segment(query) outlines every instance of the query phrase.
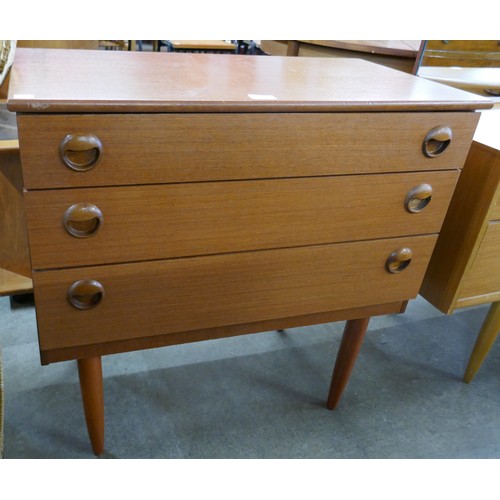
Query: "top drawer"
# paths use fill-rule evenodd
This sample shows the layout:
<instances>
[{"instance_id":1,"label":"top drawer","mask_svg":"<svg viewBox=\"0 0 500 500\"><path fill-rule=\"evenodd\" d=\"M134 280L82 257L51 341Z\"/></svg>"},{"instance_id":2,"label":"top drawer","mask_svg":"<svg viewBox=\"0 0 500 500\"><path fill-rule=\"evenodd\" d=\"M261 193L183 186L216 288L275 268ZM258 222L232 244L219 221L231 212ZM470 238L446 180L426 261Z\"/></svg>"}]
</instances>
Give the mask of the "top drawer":
<instances>
[{"instance_id":1,"label":"top drawer","mask_svg":"<svg viewBox=\"0 0 500 500\"><path fill-rule=\"evenodd\" d=\"M214 180L271 178L458 168L462 168L480 113L467 112L389 113L314 113L152 114L18 115L18 125L25 186L29 189L184 182ZM444 126L450 127L453 136L448 148L440 156L428 157L423 153L423 143L430 130ZM88 169L85 165L93 162L98 155L97 163ZM431 140L428 147L434 148L436 144Z\"/></svg>"}]
</instances>

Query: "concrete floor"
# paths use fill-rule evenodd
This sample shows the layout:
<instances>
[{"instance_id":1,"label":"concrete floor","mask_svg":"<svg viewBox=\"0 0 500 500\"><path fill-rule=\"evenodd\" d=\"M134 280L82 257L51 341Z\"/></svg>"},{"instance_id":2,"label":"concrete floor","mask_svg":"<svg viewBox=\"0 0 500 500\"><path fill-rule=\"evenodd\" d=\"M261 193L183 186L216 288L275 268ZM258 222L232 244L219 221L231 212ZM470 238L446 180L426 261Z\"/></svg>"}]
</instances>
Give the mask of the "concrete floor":
<instances>
[{"instance_id":1,"label":"concrete floor","mask_svg":"<svg viewBox=\"0 0 500 500\"><path fill-rule=\"evenodd\" d=\"M420 297L410 303L405 314L373 318L357 363L339 407L333 413L324 407L332 369L344 323L335 323L278 332L271 332L103 357L106 416L106 451L102 458L466 458L500 458L500 342L495 345L472 385L464 384L461 380L475 337L487 310L486 305L460 311L451 316L444 316ZM34 307L11 309L8 298L0 298L0 344L3 350L5 397L5 458L94 458L88 442L80 400L76 362L64 362L42 367L39 360Z\"/></svg>"}]
</instances>

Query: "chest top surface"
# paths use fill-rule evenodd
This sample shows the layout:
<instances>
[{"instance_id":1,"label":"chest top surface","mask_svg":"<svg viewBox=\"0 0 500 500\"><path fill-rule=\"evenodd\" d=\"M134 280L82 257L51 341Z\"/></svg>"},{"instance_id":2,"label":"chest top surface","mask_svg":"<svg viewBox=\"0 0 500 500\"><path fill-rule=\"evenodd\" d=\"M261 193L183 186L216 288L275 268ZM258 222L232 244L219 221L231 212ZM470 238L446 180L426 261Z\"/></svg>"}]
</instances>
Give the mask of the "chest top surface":
<instances>
[{"instance_id":1,"label":"chest top surface","mask_svg":"<svg viewBox=\"0 0 500 500\"><path fill-rule=\"evenodd\" d=\"M441 110L469 110L490 108L493 104L490 100L363 60L331 58L311 58L207 54L191 54L41 49L17 49L15 56L9 92L8 107L11 111L44 113L59 112L262 112Z\"/></svg>"}]
</instances>

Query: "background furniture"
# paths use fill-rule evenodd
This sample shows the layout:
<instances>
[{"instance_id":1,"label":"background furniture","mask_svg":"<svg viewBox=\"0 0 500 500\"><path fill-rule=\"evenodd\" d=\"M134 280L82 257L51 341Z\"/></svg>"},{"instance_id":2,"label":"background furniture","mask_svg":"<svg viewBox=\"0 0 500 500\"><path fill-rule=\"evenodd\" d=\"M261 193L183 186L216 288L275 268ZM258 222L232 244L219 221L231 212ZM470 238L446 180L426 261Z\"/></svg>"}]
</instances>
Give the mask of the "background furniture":
<instances>
[{"instance_id":1,"label":"background furniture","mask_svg":"<svg viewBox=\"0 0 500 500\"><path fill-rule=\"evenodd\" d=\"M494 40L423 40L416 62L414 73L422 77L482 95L500 95L500 41Z\"/></svg>"},{"instance_id":2,"label":"background furniture","mask_svg":"<svg viewBox=\"0 0 500 500\"><path fill-rule=\"evenodd\" d=\"M29 254L23 196L23 186L18 140L0 141L0 239L1 243L0 250L0 296L28 293L32 291L31 268Z\"/></svg>"},{"instance_id":3,"label":"background furniture","mask_svg":"<svg viewBox=\"0 0 500 500\"><path fill-rule=\"evenodd\" d=\"M216 53L235 53L237 48L235 43L222 40L167 40L165 43L169 52L183 52Z\"/></svg>"},{"instance_id":4,"label":"background furniture","mask_svg":"<svg viewBox=\"0 0 500 500\"><path fill-rule=\"evenodd\" d=\"M0 261L0 296L18 294L32 291L31 272L23 198L23 186L15 115L6 109L6 101L0 97ZM14 58L16 43L11 40L1 40L0 45L0 87L6 96L11 66Z\"/></svg>"},{"instance_id":5,"label":"background furniture","mask_svg":"<svg viewBox=\"0 0 500 500\"><path fill-rule=\"evenodd\" d=\"M18 50L9 108L17 112L42 364L77 358L86 420L94 452L100 454L104 446L104 414L101 355L332 321L347 320L328 395L327 407L335 408L346 385L371 316L402 312L408 300L417 294L479 117L473 110L491 107L490 101L360 60L171 54L167 59L159 53L46 51L41 58L34 50ZM141 75L149 73L151 85L144 87ZM63 82L59 76L62 67L68 77ZM167 79L178 85L163 85Z\"/></svg>"},{"instance_id":6,"label":"background furniture","mask_svg":"<svg viewBox=\"0 0 500 500\"><path fill-rule=\"evenodd\" d=\"M481 365L500 330L500 127L500 109L483 112L462 173L421 288L421 295L441 311L450 314L459 308L486 303L493 303L478 338L464 377L466 383L471 381Z\"/></svg>"},{"instance_id":7,"label":"background furniture","mask_svg":"<svg viewBox=\"0 0 500 500\"><path fill-rule=\"evenodd\" d=\"M279 55L313 57L326 57L359 58L409 73L413 71L414 64L420 47L420 40L407 40L262 40L259 47L268 55Z\"/></svg>"}]
</instances>

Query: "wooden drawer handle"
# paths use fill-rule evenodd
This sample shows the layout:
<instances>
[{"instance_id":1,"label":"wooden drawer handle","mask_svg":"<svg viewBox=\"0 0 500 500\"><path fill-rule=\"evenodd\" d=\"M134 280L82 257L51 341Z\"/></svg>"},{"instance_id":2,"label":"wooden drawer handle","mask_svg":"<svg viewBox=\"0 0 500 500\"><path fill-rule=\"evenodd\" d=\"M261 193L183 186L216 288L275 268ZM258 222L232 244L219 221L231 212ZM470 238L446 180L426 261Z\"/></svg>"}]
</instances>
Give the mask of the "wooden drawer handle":
<instances>
[{"instance_id":1,"label":"wooden drawer handle","mask_svg":"<svg viewBox=\"0 0 500 500\"><path fill-rule=\"evenodd\" d=\"M385 264L386 270L390 273L398 273L402 271L408 267L411 261L412 257L412 249L405 247L398 249L391 253L387 259Z\"/></svg>"},{"instance_id":2,"label":"wooden drawer handle","mask_svg":"<svg viewBox=\"0 0 500 500\"><path fill-rule=\"evenodd\" d=\"M103 147L101 142L98 137L94 135L68 134L61 142L59 146L59 154L62 161L68 168L80 172L89 170L97 164L102 155Z\"/></svg>"},{"instance_id":3,"label":"wooden drawer handle","mask_svg":"<svg viewBox=\"0 0 500 500\"><path fill-rule=\"evenodd\" d=\"M102 284L95 280L79 280L71 285L67 293L67 297L71 305L78 309L83 310L94 308L101 302L104 297L104 288Z\"/></svg>"},{"instance_id":4,"label":"wooden drawer handle","mask_svg":"<svg viewBox=\"0 0 500 500\"><path fill-rule=\"evenodd\" d=\"M66 231L72 236L79 238L86 238L95 235L102 225L103 223L103 215L100 209L95 205L87 203L78 203L69 207L64 214L63 219L63 225Z\"/></svg>"},{"instance_id":5,"label":"wooden drawer handle","mask_svg":"<svg viewBox=\"0 0 500 500\"><path fill-rule=\"evenodd\" d=\"M423 152L426 157L432 158L440 156L447 148L451 142L452 138L452 131L450 127L446 126L440 126L431 130L426 136L423 142Z\"/></svg>"},{"instance_id":6,"label":"wooden drawer handle","mask_svg":"<svg viewBox=\"0 0 500 500\"><path fill-rule=\"evenodd\" d=\"M407 194L404 203L406 210L411 213L417 213L421 211L428 205L431 200L433 191L431 185L423 183L411 189Z\"/></svg>"}]
</instances>

